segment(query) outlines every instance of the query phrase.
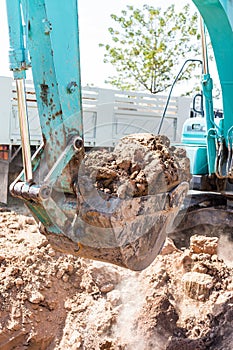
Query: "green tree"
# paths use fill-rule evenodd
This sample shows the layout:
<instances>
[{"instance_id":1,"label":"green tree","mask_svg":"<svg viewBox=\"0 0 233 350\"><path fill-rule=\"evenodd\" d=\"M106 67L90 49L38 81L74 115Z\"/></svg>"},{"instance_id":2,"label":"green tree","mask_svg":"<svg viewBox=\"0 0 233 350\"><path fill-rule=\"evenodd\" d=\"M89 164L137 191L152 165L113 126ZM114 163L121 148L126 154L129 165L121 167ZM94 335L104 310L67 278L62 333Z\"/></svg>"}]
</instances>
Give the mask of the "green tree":
<instances>
[{"instance_id":1,"label":"green tree","mask_svg":"<svg viewBox=\"0 0 233 350\"><path fill-rule=\"evenodd\" d=\"M112 13L111 17L115 23L114 27L108 29L112 40L112 44L98 44L105 48L104 63L111 63L116 69L116 75L108 78L107 82L120 89L128 90L145 89L155 94L166 90L172 83L182 62L188 58L193 58L200 53L200 48L197 13L192 13L189 5L185 5L182 10L177 12L174 5L169 6L166 10L162 11L161 8L155 8L146 4L140 9L128 5L119 16ZM192 72L193 66L188 66L181 78L182 79L189 79Z\"/></svg>"}]
</instances>

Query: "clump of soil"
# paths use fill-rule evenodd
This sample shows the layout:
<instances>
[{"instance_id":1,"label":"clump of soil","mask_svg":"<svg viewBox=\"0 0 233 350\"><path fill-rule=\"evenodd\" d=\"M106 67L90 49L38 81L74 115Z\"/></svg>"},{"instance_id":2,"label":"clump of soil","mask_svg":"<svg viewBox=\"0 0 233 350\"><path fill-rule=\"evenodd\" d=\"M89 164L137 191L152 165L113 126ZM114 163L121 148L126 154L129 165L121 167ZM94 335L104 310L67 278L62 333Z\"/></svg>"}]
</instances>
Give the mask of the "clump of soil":
<instances>
[{"instance_id":1,"label":"clump of soil","mask_svg":"<svg viewBox=\"0 0 233 350\"><path fill-rule=\"evenodd\" d=\"M108 195L115 196L124 199L130 197L138 197L148 195L152 195L168 191L181 182L190 180L189 163L185 150L170 145L169 139L165 136L156 136L152 134L134 134L122 138L112 152L105 150L97 150L87 153L79 170L78 179L74 182L78 182L79 190L82 194L89 192L93 186L100 191Z\"/></svg>"},{"instance_id":2,"label":"clump of soil","mask_svg":"<svg viewBox=\"0 0 233 350\"><path fill-rule=\"evenodd\" d=\"M174 242L168 239L161 253L149 267L141 272L133 272L110 264L95 262L55 252L50 245L46 237L40 234L33 219L29 216L11 211L1 211L0 216L0 339L0 350L24 350L28 349L49 350L75 350L79 349L98 350L150 350L231 350L233 345L232 327L233 323L233 285L232 268L218 257L218 240L197 235L191 240L189 249L181 250L175 247Z\"/></svg>"}]
</instances>

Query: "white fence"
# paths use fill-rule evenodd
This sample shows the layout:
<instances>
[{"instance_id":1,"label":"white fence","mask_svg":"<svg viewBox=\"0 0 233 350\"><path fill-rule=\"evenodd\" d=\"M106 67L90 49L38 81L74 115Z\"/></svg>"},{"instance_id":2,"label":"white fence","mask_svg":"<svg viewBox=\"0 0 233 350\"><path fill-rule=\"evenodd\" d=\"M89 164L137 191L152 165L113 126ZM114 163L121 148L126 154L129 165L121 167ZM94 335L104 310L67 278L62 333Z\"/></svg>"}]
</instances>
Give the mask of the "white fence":
<instances>
[{"instance_id":1,"label":"white fence","mask_svg":"<svg viewBox=\"0 0 233 350\"><path fill-rule=\"evenodd\" d=\"M89 87L83 87L82 92L83 114L85 146L93 147L104 146L112 146L116 143L118 139L128 134L142 132L150 132L157 133L157 131L166 102L167 97L142 93L130 92L124 92L113 90ZM20 135L17 111L17 98L15 86L13 80L7 77L0 77L0 144L11 145L20 145ZM171 141L179 142L184 121L189 117L191 99L186 97L172 97L169 104L161 132L169 137ZM41 135L36 98L32 82L26 82L26 96L28 109L30 129L30 137L32 145L38 145L41 141Z\"/></svg>"}]
</instances>

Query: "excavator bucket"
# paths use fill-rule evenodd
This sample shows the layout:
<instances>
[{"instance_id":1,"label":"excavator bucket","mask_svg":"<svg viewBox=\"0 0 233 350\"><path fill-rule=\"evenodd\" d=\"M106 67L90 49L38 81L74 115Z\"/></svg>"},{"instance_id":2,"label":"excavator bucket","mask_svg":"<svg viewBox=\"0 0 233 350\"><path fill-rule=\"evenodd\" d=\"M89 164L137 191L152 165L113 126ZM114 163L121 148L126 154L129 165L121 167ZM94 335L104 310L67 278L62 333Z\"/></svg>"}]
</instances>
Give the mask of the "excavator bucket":
<instances>
[{"instance_id":1,"label":"excavator bucket","mask_svg":"<svg viewBox=\"0 0 233 350\"><path fill-rule=\"evenodd\" d=\"M54 180L55 167L51 170L50 174L41 185L16 180L10 189L13 195L23 199L35 218L41 225L41 229L46 235L54 249L64 253L107 262L134 270L141 270L146 268L158 254L165 240L167 232L172 230L174 221L188 191L190 178L189 161L184 150L170 145L169 139L165 136L156 136L152 134L133 134L121 139L112 152L102 149L88 153L83 157L82 147L77 151L80 157L76 157L76 162L70 162L69 167L73 166L72 172L73 176L71 181L73 193L63 192L57 184L61 184L61 179ZM61 154L60 160L71 155L71 146ZM55 186L48 186L49 181Z\"/></svg>"},{"instance_id":2,"label":"excavator bucket","mask_svg":"<svg viewBox=\"0 0 233 350\"><path fill-rule=\"evenodd\" d=\"M46 235L54 249L67 254L71 254L91 259L107 262L136 271L142 270L149 266L159 253L167 236L167 232L171 231L172 226L185 197L188 191L189 185L187 182L183 182L170 191L152 196L145 196L126 200L114 199L108 201L108 210L105 206L100 207L99 198L92 198L92 203L84 201L79 205L79 211L74 221L72 230L66 235L59 235L47 232ZM98 208L94 209L98 203Z\"/></svg>"},{"instance_id":3,"label":"excavator bucket","mask_svg":"<svg viewBox=\"0 0 233 350\"><path fill-rule=\"evenodd\" d=\"M188 180L189 180L188 162L183 151L170 146L169 140L165 137L159 137L149 134L138 134L128 136L120 141L112 153L104 150L94 152L87 154L79 168L78 174L74 181L74 186L77 198L77 211L71 227L64 235L46 234L55 249L69 254L73 254L87 258L108 262L134 270L141 270L146 268L160 252L168 232L171 228L189 188Z\"/></svg>"}]
</instances>

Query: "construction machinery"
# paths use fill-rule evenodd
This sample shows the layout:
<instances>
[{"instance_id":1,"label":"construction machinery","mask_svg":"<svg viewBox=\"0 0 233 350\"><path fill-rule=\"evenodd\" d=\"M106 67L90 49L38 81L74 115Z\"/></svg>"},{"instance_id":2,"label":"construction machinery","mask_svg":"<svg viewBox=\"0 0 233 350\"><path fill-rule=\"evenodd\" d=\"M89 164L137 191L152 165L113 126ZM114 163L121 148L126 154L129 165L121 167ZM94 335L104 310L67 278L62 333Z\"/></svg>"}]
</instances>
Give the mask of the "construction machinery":
<instances>
[{"instance_id":1,"label":"construction machinery","mask_svg":"<svg viewBox=\"0 0 233 350\"><path fill-rule=\"evenodd\" d=\"M11 192L14 196L22 199L30 210L54 248L62 252L104 261L135 270L142 270L152 262L161 249L167 234L171 228L188 192L189 186L188 182L181 182L168 190L154 195L123 199L116 197L106 199L96 191L88 200L77 188L76 180L84 155L84 148L81 92L77 0L70 0L66 5L60 0L7 0L7 5L10 45L9 58L17 89L19 118L20 122L24 171L11 186ZM218 124L214 121L212 97L212 82L205 59L203 75L204 114L203 118L205 129L202 142L189 142L192 167L196 169L207 167L201 174L196 174L211 180L219 192L219 183L226 182L232 178L232 136L233 126L231 120L232 105L230 96L233 83L230 60L233 51L232 14L232 5L231 1L194 0L208 29L214 50L223 93L224 119ZM31 160L24 82L26 69L31 65L43 139L43 143ZM198 130L190 124L192 129L188 139ZM195 161L202 162L195 168ZM202 57L206 58L205 51Z\"/></svg>"},{"instance_id":2,"label":"construction machinery","mask_svg":"<svg viewBox=\"0 0 233 350\"><path fill-rule=\"evenodd\" d=\"M191 188L195 191L190 191L184 202L183 210L179 213L174 224L173 238L177 235L185 241L193 234L200 232L210 235L220 235L226 233L232 239L231 231L233 216L232 206L233 192L232 182L233 150L233 125L232 120L233 106L231 99L233 88L233 71L231 67L231 54L233 50L233 9L231 1L209 1L193 0L202 16L201 27L203 66L202 85L202 94L197 97L200 101L198 108L194 99L192 116L183 124L182 143L190 160L192 177ZM214 109L212 94L213 82L209 70L205 30L207 27L213 49L222 92L222 100L223 110Z\"/></svg>"}]
</instances>

